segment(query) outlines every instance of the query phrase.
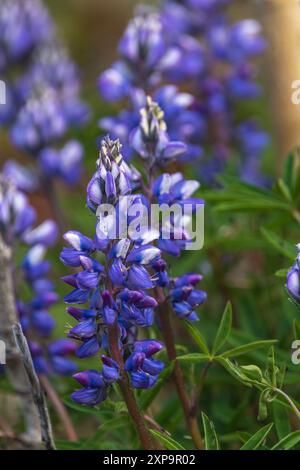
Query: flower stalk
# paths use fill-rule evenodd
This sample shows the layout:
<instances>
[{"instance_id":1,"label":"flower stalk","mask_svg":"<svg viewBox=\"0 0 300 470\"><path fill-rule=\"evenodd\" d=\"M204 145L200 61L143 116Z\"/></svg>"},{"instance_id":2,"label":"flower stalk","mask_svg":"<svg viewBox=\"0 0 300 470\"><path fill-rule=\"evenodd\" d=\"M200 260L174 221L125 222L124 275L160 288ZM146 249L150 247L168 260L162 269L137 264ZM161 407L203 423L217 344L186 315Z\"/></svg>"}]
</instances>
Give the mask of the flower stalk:
<instances>
[{"instance_id":1,"label":"flower stalk","mask_svg":"<svg viewBox=\"0 0 300 470\"><path fill-rule=\"evenodd\" d=\"M191 401L186 392L182 369L177 359L173 330L170 318L170 314L168 301L165 297L161 288L157 287L156 291L159 302L158 314L160 323L160 327L162 332L168 355L169 360L174 362L174 366L172 375L176 390L181 403L184 414L187 427L190 433L195 446L199 450L203 449L203 443L197 420L197 416L193 412L193 408L191 405Z\"/></svg>"},{"instance_id":2,"label":"flower stalk","mask_svg":"<svg viewBox=\"0 0 300 470\"><path fill-rule=\"evenodd\" d=\"M116 322L108 328L109 342L110 351L113 359L116 361L120 369L120 374L119 385L125 402L142 445L145 450L154 450L155 448L153 440L145 424L144 418L142 416L137 404L134 393L130 385L126 371L124 369L124 362L118 344L118 326Z\"/></svg>"}]
</instances>

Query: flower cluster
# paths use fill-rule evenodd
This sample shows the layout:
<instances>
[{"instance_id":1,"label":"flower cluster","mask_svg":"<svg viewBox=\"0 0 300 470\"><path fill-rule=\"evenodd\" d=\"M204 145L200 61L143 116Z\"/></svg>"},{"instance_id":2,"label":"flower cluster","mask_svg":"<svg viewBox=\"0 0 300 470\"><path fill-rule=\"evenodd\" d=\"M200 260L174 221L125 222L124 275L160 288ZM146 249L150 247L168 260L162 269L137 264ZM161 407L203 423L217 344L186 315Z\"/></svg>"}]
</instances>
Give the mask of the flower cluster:
<instances>
[{"instance_id":1,"label":"flower cluster","mask_svg":"<svg viewBox=\"0 0 300 470\"><path fill-rule=\"evenodd\" d=\"M103 366L101 374L96 370L89 370L76 373L74 377L83 388L72 393L72 399L79 403L94 406L105 400L107 396L109 386L118 380L119 376L119 365L111 358L103 355L102 359Z\"/></svg>"},{"instance_id":2,"label":"flower cluster","mask_svg":"<svg viewBox=\"0 0 300 470\"><path fill-rule=\"evenodd\" d=\"M188 273L174 280L173 285L170 291L170 295L173 308L175 312L179 318L185 318L191 321L198 320L198 316L195 310L196 308L204 303L207 297L206 292L196 289L197 284L202 280L202 276L198 274L192 273Z\"/></svg>"},{"instance_id":3,"label":"flower cluster","mask_svg":"<svg viewBox=\"0 0 300 470\"><path fill-rule=\"evenodd\" d=\"M293 301L299 306L300 304L300 258L299 253L295 261L295 262L289 271L287 275L286 286L288 293ZM300 246L299 244L297 245L298 251L300 251Z\"/></svg>"},{"instance_id":4,"label":"flower cluster","mask_svg":"<svg viewBox=\"0 0 300 470\"><path fill-rule=\"evenodd\" d=\"M102 373L92 370L74 375L85 388L72 394L73 399L79 403L93 406L106 398L108 386L119 378L120 371L124 370L129 374L131 385L136 388L148 388L153 386L164 366L162 362L152 356L162 349L162 344L154 339L138 340L139 328L149 327L156 321L155 312L159 302L147 291L164 288L177 316L197 320L194 309L205 301L206 293L194 289L201 277L192 274L177 280L170 279L167 270L167 263L162 256L163 251L178 257L184 242L190 241L187 233L180 233L180 237L164 240L166 223L161 222L158 227L142 225L138 231L130 233L129 227L139 225L136 220L136 212L128 210L135 206L148 208L153 204L171 206L175 201L183 205L187 202L195 205L204 201L191 197L199 184L194 181L186 181L180 173L156 175L165 160L170 161L187 150L185 144L170 140L161 108L148 97L146 107L141 109L140 125L132 133L132 144L144 163L145 177L122 159L120 142L106 137L101 141L97 169L87 188L87 206L96 216L96 228L94 237L90 238L76 231L69 231L63 236L71 247L63 248L60 259L65 265L76 268L76 272L62 279L74 289L65 297L65 302L72 305L67 308L68 313L79 322L69 330L69 336L81 342L76 352L77 356L81 358L93 356L103 349L108 355L102 356L103 368ZM123 362L119 363L112 348L110 334L111 329L117 327L114 331ZM169 222L171 233L177 230L181 223L182 214ZM112 215L107 207L112 206L117 209ZM138 209L139 216L144 211Z\"/></svg>"},{"instance_id":5,"label":"flower cluster","mask_svg":"<svg viewBox=\"0 0 300 470\"><path fill-rule=\"evenodd\" d=\"M21 192L8 180L1 176L0 183L0 235L6 245L15 251L17 247L17 242L21 242L29 248L22 262L21 269L23 280L27 285L29 291L28 300L24 301L19 298L16 299L16 306L22 328L28 340L34 364L38 373L56 373L67 375L74 373L76 369L76 364L66 357L74 352L75 344L66 338L50 342L46 341L51 337L55 324L53 317L49 314L49 309L58 299L52 282L49 278L50 263L45 259L46 249L55 242L57 235L57 228L55 223L48 219L37 227L33 227L36 216L35 211L29 203L26 196ZM16 287L19 293L19 283Z\"/></svg>"},{"instance_id":6,"label":"flower cluster","mask_svg":"<svg viewBox=\"0 0 300 470\"><path fill-rule=\"evenodd\" d=\"M48 13L39 0L2 0L0 7L0 70L6 85L6 103L0 107L0 125L10 128L10 139L13 144L37 160L42 174L52 177L58 176L70 184L77 182L80 176L83 149L78 142L70 141L61 149L54 148L65 135L70 127L80 125L85 122L88 117L88 107L79 98L80 84L76 68L63 47L56 39L57 34ZM56 155L50 162L44 153Z\"/></svg>"},{"instance_id":7,"label":"flower cluster","mask_svg":"<svg viewBox=\"0 0 300 470\"><path fill-rule=\"evenodd\" d=\"M252 19L241 20L231 24L224 6L232 1L164 0L157 12L145 7L139 9L136 16L129 24L119 44L120 59L99 77L99 88L102 96L109 101L117 101L124 98L128 99L128 107L115 117L106 117L100 120L100 127L111 133L114 138L119 138L125 145L125 155L129 157L133 154L128 144L131 131L137 126L139 119L139 109L147 104L146 96L150 93L164 111L170 137L176 141L184 141L187 147L184 160L199 160L201 178L208 182L212 182L216 173L224 169L229 157L238 152L242 155L238 170L244 179L250 182L265 184L265 180L260 173L261 155L269 141L266 133L260 129L258 123L249 118L242 122L238 121L237 104L240 100L252 100L258 97L261 91L256 81L256 70L250 59L264 52L265 44L259 23ZM183 92L177 87L184 83L188 84L188 92Z\"/></svg>"},{"instance_id":8,"label":"flower cluster","mask_svg":"<svg viewBox=\"0 0 300 470\"><path fill-rule=\"evenodd\" d=\"M62 249L61 259L64 264L83 270L67 277L63 280L74 288L65 298L66 303L79 305L88 303L87 308L68 307L67 312L79 322L69 330L69 337L79 340L81 344L75 353L81 358L95 355L101 348L110 352L109 335L109 328L116 324L118 328L118 345L126 360L125 367L130 373L132 385L147 388L154 385L163 364L149 357L161 349L161 345L154 347L156 342L136 342L137 328L152 326L154 319L154 312L157 302L153 297L147 294L147 290L155 287L159 280L156 270L161 260L160 250L150 243L146 232L137 240L126 238L110 239L109 234L110 221L105 221L106 217L97 210L101 204L108 202L116 206L120 203L122 195L128 194L131 190L130 182L134 181L136 173L124 161L120 152L120 143L106 138L101 143L100 154L97 163L97 170L88 186L87 193L88 208L97 215L96 233L93 239L75 231L67 232L64 237L71 247ZM109 366L109 361L115 360L107 357L103 359L104 365L102 373L97 379L95 388L91 386L95 375L95 371L86 371L83 381L81 374L74 377L85 386L86 392L73 393L73 399L81 403L93 405L97 396L98 403L105 398L107 385L111 384L111 376L106 374L106 367L112 367L117 370L113 365ZM104 266L98 259L100 254L104 255ZM132 202L141 196L137 194L132 197ZM138 359L135 353L139 353Z\"/></svg>"}]
</instances>

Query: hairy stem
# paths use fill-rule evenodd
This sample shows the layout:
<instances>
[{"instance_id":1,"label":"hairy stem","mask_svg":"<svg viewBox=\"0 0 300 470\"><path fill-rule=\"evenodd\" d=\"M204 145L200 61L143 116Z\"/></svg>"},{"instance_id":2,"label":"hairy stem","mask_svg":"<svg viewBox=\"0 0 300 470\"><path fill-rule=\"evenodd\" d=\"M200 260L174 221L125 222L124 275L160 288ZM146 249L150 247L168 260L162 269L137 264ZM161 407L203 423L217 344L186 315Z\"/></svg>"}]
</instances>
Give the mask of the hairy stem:
<instances>
[{"instance_id":1,"label":"hairy stem","mask_svg":"<svg viewBox=\"0 0 300 470\"><path fill-rule=\"evenodd\" d=\"M120 368L120 376L119 385L130 415L132 419L142 445L145 450L155 450L155 446L152 437L147 428L143 417L138 407L133 390L130 385L127 374L124 368L123 358L118 343L119 332L117 323L116 323L108 328L110 352L113 358L118 364Z\"/></svg>"},{"instance_id":2,"label":"hairy stem","mask_svg":"<svg viewBox=\"0 0 300 470\"><path fill-rule=\"evenodd\" d=\"M174 366L172 376L179 398L181 402L187 426L195 446L198 449L203 449L203 443L197 420L190 403L190 399L187 394L184 383L184 379L182 370L177 358L173 331L170 319L170 315L168 302L161 288L156 287L157 298L159 301L159 306L158 313L160 321L160 325L168 355L170 361L174 361Z\"/></svg>"},{"instance_id":3,"label":"hairy stem","mask_svg":"<svg viewBox=\"0 0 300 470\"><path fill-rule=\"evenodd\" d=\"M21 406L24 418L25 430L23 439L27 441L29 446L37 447L41 445L41 432L38 412L35 404L33 398L32 390L25 370L21 353L17 346L13 331L13 325L17 323L18 319L15 304L14 287L11 269L12 253L11 248L7 246L0 234L0 337L4 340L6 348L6 360L5 371L15 392L20 398Z\"/></svg>"},{"instance_id":4,"label":"hairy stem","mask_svg":"<svg viewBox=\"0 0 300 470\"><path fill-rule=\"evenodd\" d=\"M52 385L49 381L46 375L40 374L39 376L40 382L47 396L52 404L58 415L62 423L66 433L68 440L73 442L78 440L78 438L72 422L68 413L66 409Z\"/></svg>"}]
</instances>

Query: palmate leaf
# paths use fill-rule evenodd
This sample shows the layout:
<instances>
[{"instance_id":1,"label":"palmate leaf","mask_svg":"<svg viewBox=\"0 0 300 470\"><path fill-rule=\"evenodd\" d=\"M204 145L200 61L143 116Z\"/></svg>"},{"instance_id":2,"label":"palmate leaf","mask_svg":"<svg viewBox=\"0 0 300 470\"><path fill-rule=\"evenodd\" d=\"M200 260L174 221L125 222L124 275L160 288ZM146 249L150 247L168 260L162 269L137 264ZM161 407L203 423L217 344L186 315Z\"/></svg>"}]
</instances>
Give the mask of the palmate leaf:
<instances>
[{"instance_id":1,"label":"palmate leaf","mask_svg":"<svg viewBox=\"0 0 300 470\"><path fill-rule=\"evenodd\" d=\"M300 430L296 430L283 438L275 445L270 449L273 450L288 450L294 447L298 444L300 443Z\"/></svg>"},{"instance_id":2,"label":"palmate leaf","mask_svg":"<svg viewBox=\"0 0 300 470\"><path fill-rule=\"evenodd\" d=\"M282 239L275 233L263 227L262 226L261 231L261 232L263 236L275 249L288 258L294 261L296 257L297 253L297 250L295 246L287 241Z\"/></svg>"},{"instance_id":3,"label":"palmate leaf","mask_svg":"<svg viewBox=\"0 0 300 470\"><path fill-rule=\"evenodd\" d=\"M229 301L226 305L216 336L214 342L212 350L213 355L214 354L218 352L226 341L230 333L232 324L232 307L230 302Z\"/></svg>"},{"instance_id":4,"label":"palmate leaf","mask_svg":"<svg viewBox=\"0 0 300 470\"><path fill-rule=\"evenodd\" d=\"M265 426L259 430L247 441L245 443L240 449L241 450L254 450L258 448L262 445L273 426L273 422Z\"/></svg>"},{"instance_id":5,"label":"palmate leaf","mask_svg":"<svg viewBox=\"0 0 300 470\"><path fill-rule=\"evenodd\" d=\"M169 436L158 431L157 430L149 429L150 433L162 443L167 450L185 450L185 448L179 443L175 440Z\"/></svg>"},{"instance_id":6,"label":"palmate leaf","mask_svg":"<svg viewBox=\"0 0 300 470\"><path fill-rule=\"evenodd\" d=\"M206 414L202 412L202 420L204 433L204 440L205 450L220 450L220 447L218 439L213 422L209 420L209 419Z\"/></svg>"}]
</instances>

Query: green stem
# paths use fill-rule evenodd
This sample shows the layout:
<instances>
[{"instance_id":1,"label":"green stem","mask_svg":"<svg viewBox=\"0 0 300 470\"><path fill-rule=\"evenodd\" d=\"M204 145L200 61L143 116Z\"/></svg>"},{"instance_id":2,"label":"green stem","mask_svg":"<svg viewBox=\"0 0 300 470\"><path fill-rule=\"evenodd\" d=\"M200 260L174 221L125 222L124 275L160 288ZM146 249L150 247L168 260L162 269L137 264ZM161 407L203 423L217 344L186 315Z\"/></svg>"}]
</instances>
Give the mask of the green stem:
<instances>
[{"instance_id":1,"label":"green stem","mask_svg":"<svg viewBox=\"0 0 300 470\"><path fill-rule=\"evenodd\" d=\"M276 387L275 387L271 389L283 397L288 402L295 414L299 420L300 422L300 412L291 398L284 392L280 389Z\"/></svg>"}]
</instances>

